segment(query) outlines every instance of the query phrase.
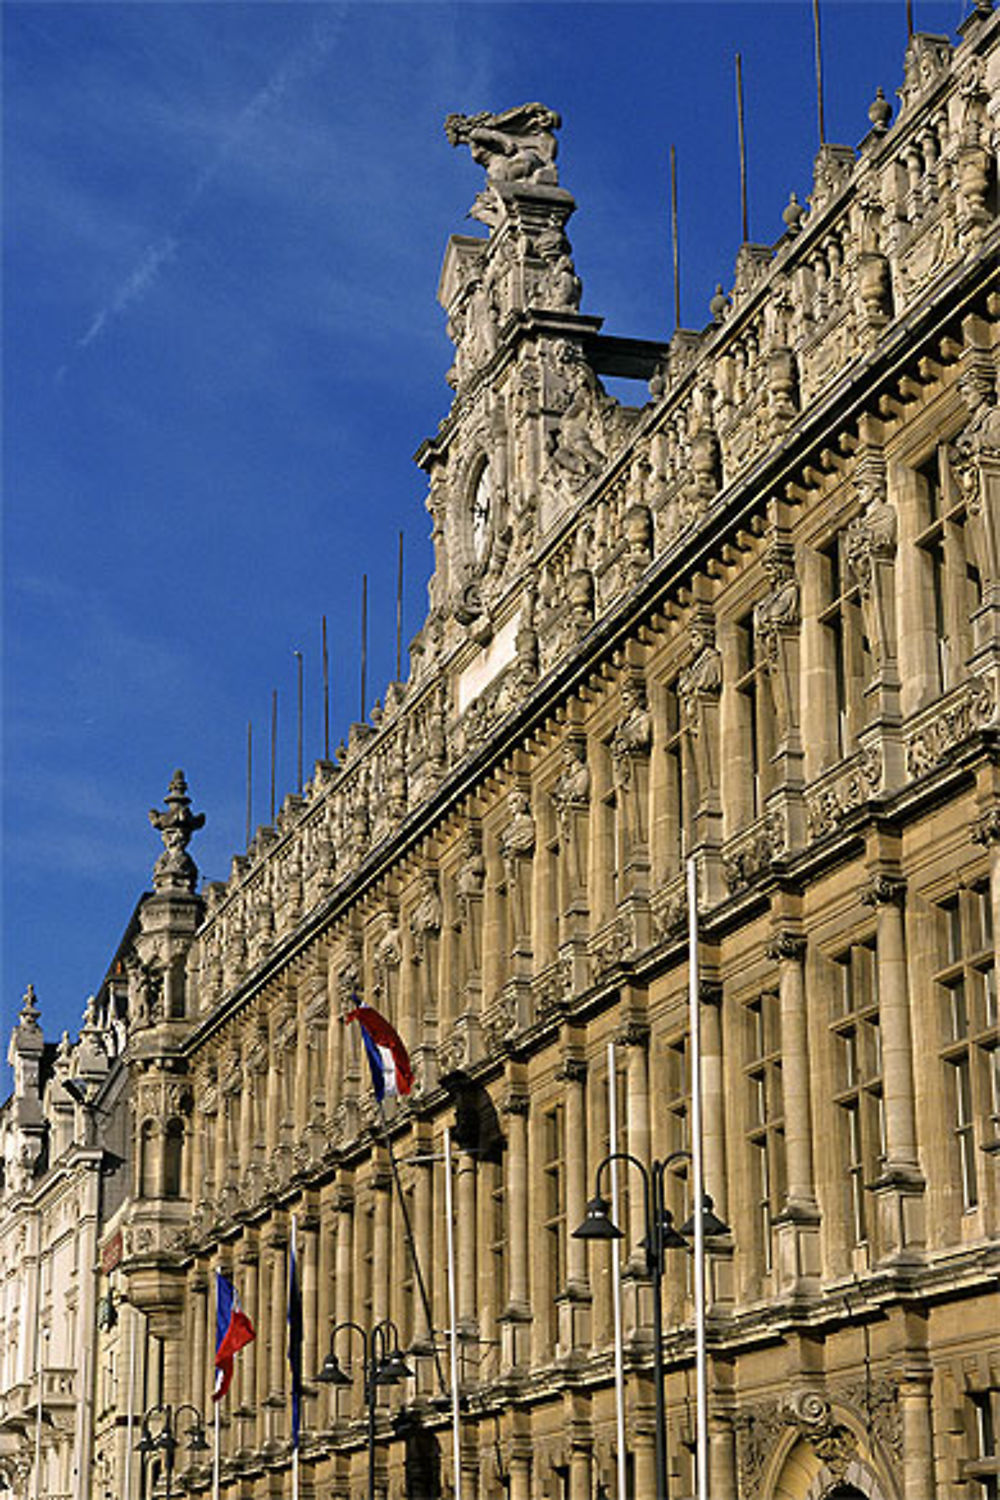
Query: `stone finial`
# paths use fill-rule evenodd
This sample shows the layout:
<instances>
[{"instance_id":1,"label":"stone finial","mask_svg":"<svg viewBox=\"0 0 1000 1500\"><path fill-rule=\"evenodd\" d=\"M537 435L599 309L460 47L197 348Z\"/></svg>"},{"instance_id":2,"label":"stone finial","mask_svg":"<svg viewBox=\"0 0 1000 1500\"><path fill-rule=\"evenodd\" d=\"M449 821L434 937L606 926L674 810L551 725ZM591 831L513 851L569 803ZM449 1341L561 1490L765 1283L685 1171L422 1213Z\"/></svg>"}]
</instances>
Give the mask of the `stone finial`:
<instances>
[{"instance_id":1,"label":"stone finial","mask_svg":"<svg viewBox=\"0 0 1000 1500\"><path fill-rule=\"evenodd\" d=\"M40 1013L33 984L28 983L23 997L18 1026L18 1030L27 1029L41 1030L38 1025Z\"/></svg>"},{"instance_id":2,"label":"stone finial","mask_svg":"<svg viewBox=\"0 0 1000 1500\"><path fill-rule=\"evenodd\" d=\"M789 201L782 213L782 219L790 233L794 234L798 232L806 212L805 208L799 201L794 190L790 195Z\"/></svg>"},{"instance_id":3,"label":"stone finial","mask_svg":"<svg viewBox=\"0 0 1000 1500\"><path fill-rule=\"evenodd\" d=\"M160 832L164 845L164 852L154 865L154 886L157 892L193 892L198 876L197 865L186 851L192 835L205 824L205 814L192 814L183 770L176 770L173 776L165 799L166 811L151 809L149 813L150 822Z\"/></svg>"},{"instance_id":4,"label":"stone finial","mask_svg":"<svg viewBox=\"0 0 1000 1500\"><path fill-rule=\"evenodd\" d=\"M885 97L882 87L877 87L876 96L868 110L868 117L874 130L880 134L886 131L892 118L892 106Z\"/></svg>"}]
</instances>

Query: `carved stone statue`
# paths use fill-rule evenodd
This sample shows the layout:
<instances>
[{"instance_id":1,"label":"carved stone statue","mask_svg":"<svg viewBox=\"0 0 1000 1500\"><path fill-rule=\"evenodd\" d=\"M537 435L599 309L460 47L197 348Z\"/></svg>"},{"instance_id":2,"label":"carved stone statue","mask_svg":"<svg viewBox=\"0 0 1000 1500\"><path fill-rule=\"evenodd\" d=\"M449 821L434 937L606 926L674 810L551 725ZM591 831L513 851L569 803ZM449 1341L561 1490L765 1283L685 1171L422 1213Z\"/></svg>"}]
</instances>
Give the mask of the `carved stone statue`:
<instances>
[{"instance_id":1,"label":"carved stone statue","mask_svg":"<svg viewBox=\"0 0 1000 1500\"><path fill-rule=\"evenodd\" d=\"M848 526L846 540L846 552L848 564L858 584L864 625L876 666L881 670L895 653L895 634L893 622L894 594L891 567L896 549L897 518L895 510L886 497L884 475L865 481L863 492L866 498L863 510Z\"/></svg>"},{"instance_id":2,"label":"carved stone statue","mask_svg":"<svg viewBox=\"0 0 1000 1500\"><path fill-rule=\"evenodd\" d=\"M563 741L563 768L552 789L551 798L559 823L560 841L566 866L567 882L571 892L575 893L585 888L587 852L584 821L589 807L590 781L586 742L582 737L571 735Z\"/></svg>"},{"instance_id":3,"label":"carved stone statue","mask_svg":"<svg viewBox=\"0 0 1000 1500\"><path fill-rule=\"evenodd\" d=\"M652 728L644 681L640 677L625 675L621 689L623 716L610 744L615 785L622 805L624 830L630 852L645 841L645 777L639 773L644 770L651 742Z\"/></svg>"},{"instance_id":4,"label":"carved stone statue","mask_svg":"<svg viewBox=\"0 0 1000 1500\"><path fill-rule=\"evenodd\" d=\"M504 864L505 876L511 907L512 936L514 944L528 933L528 909L530 876L526 867L532 858L535 845L535 825L527 792L515 786L508 795L507 804L509 819L499 839L499 851Z\"/></svg>"},{"instance_id":5,"label":"carved stone statue","mask_svg":"<svg viewBox=\"0 0 1000 1500\"><path fill-rule=\"evenodd\" d=\"M785 739L797 725L797 675L795 655L800 617L799 586L794 570L793 559L788 548L778 545L764 557L764 569L772 589L756 606L754 612L754 630L762 648L781 738Z\"/></svg>"},{"instance_id":6,"label":"carved stone statue","mask_svg":"<svg viewBox=\"0 0 1000 1500\"><path fill-rule=\"evenodd\" d=\"M447 116L444 129L452 146L467 145L475 162L486 168L488 187L477 199L469 213L489 225L497 223L500 204L494 185L521 182L557 185L558 177L555 161L557 150L555 132L561 125L560 114L538 103L529 103L498 114L483 112L471 116L454 114Z\"/></svg>"},{"instance_id":7,"label":"carved stone statue","mask_svg":"<svg viewBox=\"0 0 1000 1500\"><path fill-rule=\"evenodd\" d=\"M191 814L184 771L176 770L173 776L165 799L166 811L151 809L149 813L150 822L160 832L164 845L164 851L154 866L154 886L157 892L175 891L194 892L199 870L194 861L186 851L193 833L205 825L205 814Z\"/></svg>"}]
</instances>

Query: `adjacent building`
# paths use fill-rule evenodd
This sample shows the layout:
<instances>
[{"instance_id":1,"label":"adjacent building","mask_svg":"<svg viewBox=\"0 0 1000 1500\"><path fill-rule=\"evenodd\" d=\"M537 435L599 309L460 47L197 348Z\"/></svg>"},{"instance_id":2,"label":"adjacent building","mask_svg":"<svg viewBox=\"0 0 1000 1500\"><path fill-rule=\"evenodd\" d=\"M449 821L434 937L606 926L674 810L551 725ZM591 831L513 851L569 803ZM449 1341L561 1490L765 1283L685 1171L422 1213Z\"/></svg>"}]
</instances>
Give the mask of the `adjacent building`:
<instances>
[{"instance_id":1,"label":"adjacent building","mask_svg":"<svg viewBox=\"0 0 1000 1500\"><path fill-rule=\"evenodd\" d=\"M638 1500L656 1493L651 1301L641 1177L622 1172L621 1252L574 1237L609 1149L661 1164L674 1223L690 1216L691 1095L685 859L696 861L706 1184L727 1231L709 1241L708 1406L712 1500L995 1500L1000 1484L1000 1082L996 942L1000 921L1000 221L1000 19L980 3L952 42L920 33L909 39L897 114L880 95L859 148L823 145L807 205L791 200L777 245L745 244L707 327L662 342L619 338L584 313L567 227L576 205L554 166L558 115L541 105L447 120L447 138L485 172L471 212L486 232L449 240L438 294L455 348L451 410L419 451L436 552L427 618L411 648L409 673L233 863L229 879L200 889L188 845L200 822L179 771L155 820L166 845L118 960L127 985L128 1044L115 1062L129 1108L128 1194L83 1248L89 1144L70 1150L79 1269L121 1315L105 1325L76 1410L100 1430L93 1491L138 1500L158 1479L134 1458L135 1415L159 1402L211 1411L215 1270L229 1273L256 1328L220 1417L220 1492L230 1500L292 1495L286 1296L293 1220L303 1293L305 1391L298 1477L303 1500L368 1495L370 1445L358 1326L399 1338L411 1374L375 1390L374 1491L388 1500L455 1493L445 1342L449 1314L443 1142L452 1134L463 1495L489 1500L591 1500L617 1484L612 1254L621 1262L629 1487ZM690 1255L676 1251L663 1307L669 1495L693 1495L694 1349ZM362 997L393 1021L415 1062L413 1094L377 1109L351 1010ZM6 1301L4 1424L25 1447L37 1368L37 1292ZM21 1069L7 1139L35 1141L42 1095L62 1107L30 1003L12 1044ZM3 1234L41 1235L60 1151L30 1161L12 1144L20 1176L5 1187ZM212 1455L177 1450L174 1491L211 1492ZM314 1382L331 1344L353 1385ZM37 1286L38 1250L3 1261ZM634 405L608 395L608 377L633 383Z\"/></svg>"}]
</instances>

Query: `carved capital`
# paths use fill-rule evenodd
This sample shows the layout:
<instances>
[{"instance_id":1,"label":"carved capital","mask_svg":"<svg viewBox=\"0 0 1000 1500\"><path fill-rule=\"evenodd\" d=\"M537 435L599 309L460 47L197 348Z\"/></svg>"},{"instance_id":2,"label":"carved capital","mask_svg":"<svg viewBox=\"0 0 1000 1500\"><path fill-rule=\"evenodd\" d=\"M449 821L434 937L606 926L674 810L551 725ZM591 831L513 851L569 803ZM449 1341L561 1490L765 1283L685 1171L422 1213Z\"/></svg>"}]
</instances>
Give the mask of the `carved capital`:
<instances>
[{"instance_id":1,"label":"carved capital","mask_svg":"<svg viewBox=\"0 0 1000 1500\"><path fill-rule=\"evenodd\" d=\"M556 1078L567 1083L583 1084L586 1080L588 1069L588 1065L585 1059L573 1056L567 1056L563 1060L556 1072Z\"/></svg>"},{"instance_id":2,"label":"carved capital","mask_svg":"<svg viewBox=\"0 0 1000 1500\"><path fill-rule=\"evenodd\" d=\"M527 1118L529 1111L529 1100L526 1094L518 1092L510 1092L503 1097L499 1105L500 1114Z\"/></svg>"},{"instance_id":3,"label":"carved capital","mask_svg":"<svg viewBox=\"0 0 1000 1500\"><path fill-rule=\"evenodd\" d=\"M902 907L906 891L906 882L902 877L884 874L876 874L861 892L862 904L873 907L894 904Z\"/></svg>"},{"instance_id":4,"label":"carved capital","mask_svg":"<svg viewBox=\"0 0 1000 1500\"><path fill-rule=\"evenodd\" d=\"M974 843L988 847L1000 843L1000 805L988 808L977 820L972 829L971 838Z\"/></svg>"},{"instance_id":5,"label":"carved capital","mask_svg":"<svg viewBox=\"0 0 1000 1500\"><path fill-rule=\"evenodd\" d=\"M626 1047L648 1047L650 1032L650 1027L647 1022L636 1019L627 1019L621 1024L615 1035L615 1040L618 1045Z\"/></svg>"},{"instance_id":6,"label":"carved capital","mask_svg":"<svg viewBox=\"0 0 1000 1500\"><path fill-rule=\"evenodd\" d=\"M803 935L789 928L782 928L775 931L768 940L765 946L765 954L768 959L775 962L787 961L802 962L807 948L807 940Z\"/></svg>"}]
</instances>

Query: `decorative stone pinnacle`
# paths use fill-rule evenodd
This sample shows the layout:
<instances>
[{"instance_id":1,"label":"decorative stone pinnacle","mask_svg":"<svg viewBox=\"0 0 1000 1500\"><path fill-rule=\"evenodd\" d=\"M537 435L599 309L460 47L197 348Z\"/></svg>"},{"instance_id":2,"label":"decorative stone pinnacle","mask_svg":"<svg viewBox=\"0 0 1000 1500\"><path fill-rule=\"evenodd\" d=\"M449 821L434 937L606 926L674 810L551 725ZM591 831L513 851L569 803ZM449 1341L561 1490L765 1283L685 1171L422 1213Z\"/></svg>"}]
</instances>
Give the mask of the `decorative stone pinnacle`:
<instances>
[{"instance_id":1,"label":"decorative stone pinnacle","mask_svg":"<svg viewBox=\"0 0 1000 1500\"><path fill-rule=\"evenodd\" d=\"M877 87L876 96L868 110L868 117L873 127L877 132L882 133L887 130L892 117L892 106L886 99L882 87Z\"/></svg>"},{"instance_id":2,"label":"decorative stone pinnacle","mask_svg":"<svg viewBox=\"0 0 1000 1500\"><path fill-rule=\"evenodd\" d=\"M29 983L26 988L20 1013L19 1024L37 1027L40 1015L40 1011L37 1002L34 986Z\"/></svg>"},{"instance_id":3,"label":"decorative stone pinnacle","mask_svg":"<svg viewBox=\"0 0 1000 1500\"><path fill-rule=\"evenodd\" d=\"M177 770L172 777L165 800L166 812L151 808L149 815L150 822L160 832L164 845L164 852L154 865L154 886L157 892L178 891L193 892L198 876L197 866L186 850L192 834L205 824L205 815L191 813L186 781L182 770Z\"/></svg>"}]
</instances>

